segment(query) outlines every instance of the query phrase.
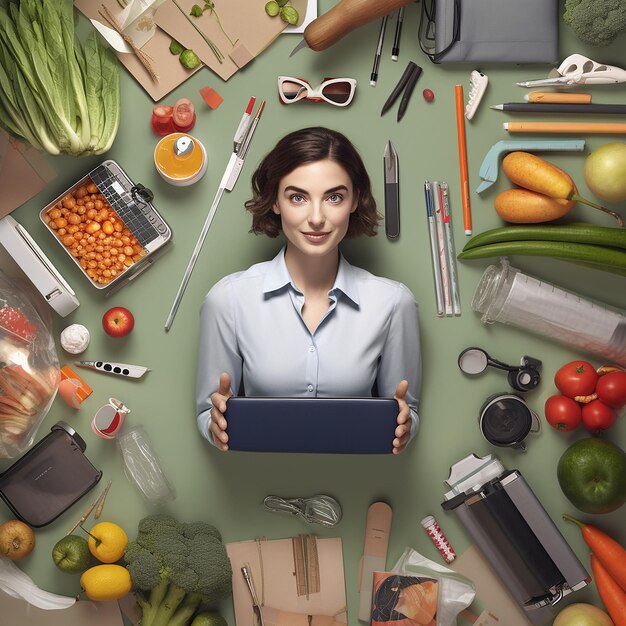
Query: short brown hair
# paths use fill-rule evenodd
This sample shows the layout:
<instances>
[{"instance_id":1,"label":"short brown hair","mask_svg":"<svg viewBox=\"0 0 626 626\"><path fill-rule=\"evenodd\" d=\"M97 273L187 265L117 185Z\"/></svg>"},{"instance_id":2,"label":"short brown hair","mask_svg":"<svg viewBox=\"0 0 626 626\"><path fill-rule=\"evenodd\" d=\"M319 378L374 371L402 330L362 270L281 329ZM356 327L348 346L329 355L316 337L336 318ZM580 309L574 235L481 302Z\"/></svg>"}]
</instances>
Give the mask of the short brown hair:
<instances>
[{"instance_id":1,"label":"short brown hair","mask_svg":"<svg viewBox=\"0 0 626 626\"><path fill-rule=\"evenodd\" d=\"M279 182L285 176L300 166L321 160L330 159L344 168L350 177L357 202L357 208L350 216L346 238L352 238L364 234L368 236L375 235L380 218L371 190L370 179L359 153L350 141L342 133L322 127L311 127L292 132L281 139L277 144L264 158L252 176L253 198L245 202L245 207L252 215L252 232L273 237L278 236L282 230L280 216L273 212L273 207L277 200Z\"/></svg>"}]
</instances>

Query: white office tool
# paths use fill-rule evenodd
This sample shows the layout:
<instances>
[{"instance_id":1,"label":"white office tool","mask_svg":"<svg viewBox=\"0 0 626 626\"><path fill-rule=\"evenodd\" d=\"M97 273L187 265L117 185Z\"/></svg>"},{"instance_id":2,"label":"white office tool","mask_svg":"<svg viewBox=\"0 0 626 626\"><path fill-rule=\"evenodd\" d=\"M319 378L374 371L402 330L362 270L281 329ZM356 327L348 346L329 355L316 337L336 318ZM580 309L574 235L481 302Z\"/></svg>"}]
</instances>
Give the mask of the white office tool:
<instances>
[{"instance_id":1,"label":"white office tool","mask_svg":"<svg viewBox=\"0 0 626 626\"><path fill-rule=\"evenodd\" d=\"M626 70L615 66L598 63L580 54L574 54L567 57L558 68L551 71L548 78L528 81L518 82L517 85L523 87L542 87L546 86L573 87L580 85L614 84L626 82Z\"/></svg>"},{"instance_id":2,"label":"white office tool","mask_svg":"<svg viewBox=\"0 0 626 626\"><path fill-rule=\"evenodd\" d=\"M150 371L148 368L141 366L101 361L79 361L74 364L82 368L90 369L127 378L132 378L136 379L140 378L146 373Z\"/></svg>"},{"instance_id":3,"label":"white office tool","mask_svg":"<svg viewBox=\"0 0 626 626\"><path fill-rule=\"evenodd\" d=\"M73 290L24 228L12 216L8 215L0 220L0 243L41 294L49 305L61 316L65 317L79 306L79 302Z\"/></svg>"},{"instance_id":4,"label":"white office tool","mask_svg":"<svg viewBox=\"0 0 626 626\"><path fill-rule=\"evenodd\" d=\"M473 117L480 103L488 85L488 76L477 70L473 70L470 75L470 89L468 101L465 110L465 116L467 120L471 120Z\"/></svg>"}]
</instances>

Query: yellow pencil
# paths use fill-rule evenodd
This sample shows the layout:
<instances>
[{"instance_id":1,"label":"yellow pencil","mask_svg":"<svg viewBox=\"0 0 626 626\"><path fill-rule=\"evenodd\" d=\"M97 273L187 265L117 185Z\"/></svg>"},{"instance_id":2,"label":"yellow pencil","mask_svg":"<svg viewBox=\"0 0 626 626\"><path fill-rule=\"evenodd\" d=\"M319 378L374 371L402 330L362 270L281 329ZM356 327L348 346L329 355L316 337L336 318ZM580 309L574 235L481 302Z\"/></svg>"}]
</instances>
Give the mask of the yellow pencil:
<instances>
[{"instance_id":1,"label":"yellow pencil","mask_svg":"<svg viewBox=\"0 0 626 626\"><path fill-rule=\"evenodd\" d=\"M551 92L540 92L536 91L525 95L524 97L526 101L536 103L560 103L583 104L589 104L592 100L592 95L585 93L573 93Z\"/></svg>"},{"instance_id":2,"label":"yellow pencil","mask_svg":"<svg viewBox=\"0 0 626 626\"><path fill-rule=\"evenodd\" d=\"M510 133L562 133L595 134L626 134L626 123L598 123L576 122L505 122L502 127Z\"/></svg>"}]
</instances>

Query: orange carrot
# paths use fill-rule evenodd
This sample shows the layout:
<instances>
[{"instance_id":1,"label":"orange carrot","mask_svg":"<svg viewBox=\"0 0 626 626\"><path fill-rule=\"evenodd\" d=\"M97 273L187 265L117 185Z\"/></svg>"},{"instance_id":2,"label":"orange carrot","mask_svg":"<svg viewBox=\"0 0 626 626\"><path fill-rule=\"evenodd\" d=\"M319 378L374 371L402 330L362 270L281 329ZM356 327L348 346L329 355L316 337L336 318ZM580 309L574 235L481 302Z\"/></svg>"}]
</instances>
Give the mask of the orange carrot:
<instances>
[{"instance_id":1,"label":"orange carrot","mask_svg":"<svg viewBox=\"0 0 626 626\"><path fill-rule=\"evenodd\" d=\"M626 626L626 593L610 575L597 558L592 553L590 559L597 589L601 599L615 626Z\"/></svg>"},{"instance_id":2,"label":"orange carrot","mask_svg":"<svg viewBox=\"0 0 626 626\"><path fill-rule=\"evenodd\" d=\"M581 528L582 537L598 560L602 563L603 567L607 570L612 578L617 582L624 592L626 592L626 549L600 529L590 524L585 524L574 518L568 515L563 515L563 518L576 524Z\"/></svg>"}]
</instances>

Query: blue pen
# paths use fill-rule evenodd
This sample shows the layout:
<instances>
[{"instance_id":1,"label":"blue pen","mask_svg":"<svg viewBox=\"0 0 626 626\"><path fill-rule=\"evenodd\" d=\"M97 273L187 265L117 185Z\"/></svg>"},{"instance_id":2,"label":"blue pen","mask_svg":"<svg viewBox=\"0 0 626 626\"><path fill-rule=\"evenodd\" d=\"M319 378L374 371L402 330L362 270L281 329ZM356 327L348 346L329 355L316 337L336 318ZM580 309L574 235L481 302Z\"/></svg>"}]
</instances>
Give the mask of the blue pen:
<instances>
[{"instance_id":1,"label":"blue pen","mask_svg":"<svg viewBox=\"0 0 626 626\"><path fill-rule=\"evenodd\" d=\"M428 223L434 283L436 304L437 317L444 317L444 312L443 289L439 258L438 244L433 207L433 202L431 185L429 181L425 181L424 186L426 209Z\"/></svg>"}]
</instances>

